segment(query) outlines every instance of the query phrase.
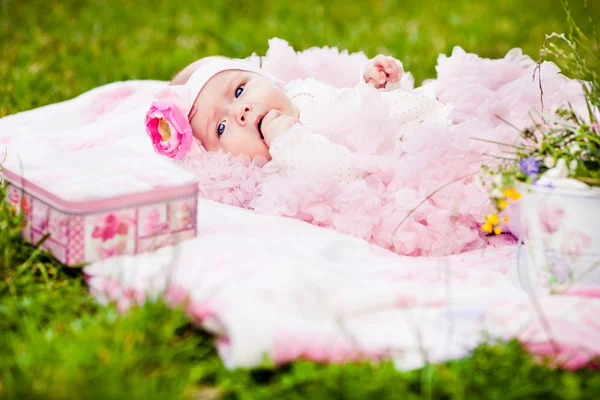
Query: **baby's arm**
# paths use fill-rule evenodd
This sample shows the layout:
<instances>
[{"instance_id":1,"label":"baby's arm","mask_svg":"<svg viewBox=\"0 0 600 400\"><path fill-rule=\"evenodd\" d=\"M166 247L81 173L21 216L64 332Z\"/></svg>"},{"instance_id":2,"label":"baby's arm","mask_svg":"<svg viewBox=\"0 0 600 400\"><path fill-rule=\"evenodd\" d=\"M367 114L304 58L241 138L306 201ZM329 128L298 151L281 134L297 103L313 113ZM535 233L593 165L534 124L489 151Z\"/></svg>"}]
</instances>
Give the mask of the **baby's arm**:
<instances>
[{"instance_id":1,"label":"baby's arm","mask_svg":"<svg viewBox=\"0 0 600 400\"><path fill-rule=\"evenodd\" d=\"M299 123L290 120L290 117L282 116L282 121L274 120L271 126L278 121L282 127L292 122L291 128L282 134L277 134L265 132L265 140L269 146L273 165L278 168L283 168L288 170L317 168L330 171L340 180L347 183L364 176L363 172L351 167L351 153L346 147L333 143L323 136L311 133Z\"/></svg>"}]
</instances>

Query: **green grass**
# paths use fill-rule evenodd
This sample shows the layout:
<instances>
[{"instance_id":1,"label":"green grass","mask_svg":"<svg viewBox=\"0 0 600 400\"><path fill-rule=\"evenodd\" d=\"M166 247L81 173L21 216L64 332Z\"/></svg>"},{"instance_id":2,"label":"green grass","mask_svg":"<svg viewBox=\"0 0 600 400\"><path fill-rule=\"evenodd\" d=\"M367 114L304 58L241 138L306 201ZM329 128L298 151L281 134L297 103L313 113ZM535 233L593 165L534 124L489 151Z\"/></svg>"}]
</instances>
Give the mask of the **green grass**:
<instances>
[{"instance_id":1,"label":"green grass","mask_svg":"<svg viewBox=\"0 0 600 400\"><path fill-rule=\"evenodd\" d=\"M600 398L600 378L595 370L568 372L539 365L515 342L479 347L469 358L399 374L390 363L328 366L301 361L276 369L226 371L216 354L210 337L191 326L181 312L170 310L161 303L151 303L120 316L113 307L98 307L88 294L80 271L60 264L19 240L20 219L3 204L0 208L0 399L175 399L179 398L274 399L480 399L587 399ZM326 45L374 54L387 53L399 57L419 81L435 76L436 56L441 52L448 54L455 44L486 57L502 57L511 47L520 47L536 59L545 33L567 31L566 18L558 0L508 0L480 1L396 0L361 2L334 0L325 6L314 0L299 2L275 0L205 2L201 1L86 1L66 0L61 2L1 0L0 5L0 117L71 98L89 89L119 79L167 79L192 60L214 53L243 58L254 51L264 55L269 37L277 36L286 39L297 49ZM572 3L573 15L588 35L592 32L581 0ZM590 14L599 21L600 7L595 6Z\"/></svg>"},{"instance_id":2,"label":"green grass","mask_svg":"<svg viewBox=\"0 0 600 400\"><path fill-rule=\"evenodd\" d=\"M526 53L536 58L546 33L566 30L566 18L558 0L387 0L359 1L333 0L324 5L315 0L193 1L140 0L134 1L97 0L93 1L2 0L0 4L0 116L67 99L94 87L113 81L131 79L168 79L189 62L209 54L244 57L254 52L264 55L269 37L277 36L286 39L297 49L327 45L366 53L369 57L381 52L398 56L419 81L435 76L436 57L440 52L449 53L455 44L486 57L502 57L511 47L522 47ZM575 17L590 32L582 0L574 0L572 5ZM600 7L591 8L593 17L600 21Z\"/></svg>"}]
</instances>

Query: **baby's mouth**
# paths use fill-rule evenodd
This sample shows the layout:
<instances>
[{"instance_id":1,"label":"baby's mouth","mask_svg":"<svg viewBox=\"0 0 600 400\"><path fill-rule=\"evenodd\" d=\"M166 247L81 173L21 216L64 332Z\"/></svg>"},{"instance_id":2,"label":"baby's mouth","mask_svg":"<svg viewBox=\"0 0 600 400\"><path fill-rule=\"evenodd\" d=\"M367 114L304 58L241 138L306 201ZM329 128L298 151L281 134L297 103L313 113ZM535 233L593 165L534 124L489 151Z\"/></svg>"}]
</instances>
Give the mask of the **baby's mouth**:
<instances>
[{"instance_id":1,"label":"baby's mouth","mask_svg":"<svg viewBox=\"0 0 600 400\"><path fill-rule=\"evenodd\" d=\"M264 119L264 116L259 119L257 126L259 134L262 140L264 140L264 138L261 127L262 127L262 123Z\"/></svg>"}]
</instances>

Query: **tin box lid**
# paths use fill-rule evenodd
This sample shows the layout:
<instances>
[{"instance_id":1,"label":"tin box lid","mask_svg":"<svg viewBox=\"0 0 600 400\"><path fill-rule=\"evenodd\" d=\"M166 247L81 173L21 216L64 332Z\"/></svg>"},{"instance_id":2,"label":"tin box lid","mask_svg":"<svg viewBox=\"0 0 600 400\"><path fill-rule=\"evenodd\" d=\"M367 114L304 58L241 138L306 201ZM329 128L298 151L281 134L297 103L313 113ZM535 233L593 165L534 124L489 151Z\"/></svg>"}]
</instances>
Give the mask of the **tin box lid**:
<instances>
[{"instance_id":1,"label":"tin box lid","mask_svg":"<svg viewBox=\"0 0 600 400\"><path fill-rule=\"evenodd\" d=\"M38 163L31 159L21 160L15 157L9 158L3 166L3 175L10 183L59 210L70 213L86 213L158 202L178 197L192 195L198 193L198 184L195 176L167 158L145 152L136 153L127 149L113 148L109 155L105 149L91 149L72 152L62 158L53 160L46 159Z\"/></svg>"}]
</instances>

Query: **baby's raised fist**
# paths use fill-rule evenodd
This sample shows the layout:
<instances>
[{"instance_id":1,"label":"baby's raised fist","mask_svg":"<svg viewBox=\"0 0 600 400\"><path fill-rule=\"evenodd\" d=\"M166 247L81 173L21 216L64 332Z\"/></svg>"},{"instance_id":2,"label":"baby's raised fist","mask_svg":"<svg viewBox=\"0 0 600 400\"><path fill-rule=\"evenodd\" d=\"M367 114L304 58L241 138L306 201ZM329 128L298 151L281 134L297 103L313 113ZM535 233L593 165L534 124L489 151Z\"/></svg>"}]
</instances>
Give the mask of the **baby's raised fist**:
<instances>
[{"instance_id":1,"label":"baby's raised fist","mask_svg":"<svg viewBox=\"0 0 600 400\"><path fill-rule=\"evenodd\" d=\"M364 70L363 77L366 83L370 84L376 88L384 88L388 82L396 82L400 80L403 73L401 65L392 57L388 57L381 54L373 58Z\"/></svg>"}]
</instances>

